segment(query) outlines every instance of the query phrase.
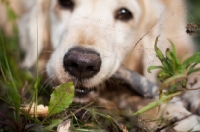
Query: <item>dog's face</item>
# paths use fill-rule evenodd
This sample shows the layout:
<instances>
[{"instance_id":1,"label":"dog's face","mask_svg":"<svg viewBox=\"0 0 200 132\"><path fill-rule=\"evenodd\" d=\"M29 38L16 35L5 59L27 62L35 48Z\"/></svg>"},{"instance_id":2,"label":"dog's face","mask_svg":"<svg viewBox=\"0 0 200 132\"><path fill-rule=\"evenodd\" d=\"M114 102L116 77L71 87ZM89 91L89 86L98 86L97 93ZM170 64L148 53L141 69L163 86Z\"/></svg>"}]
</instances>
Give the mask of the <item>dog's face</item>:
<instances>
[{"instance_id":1,"label":"dog's face","mask_svg":"<svg viewBox=\"0 0 200 132\"><path fill-rule=\"evenodd\" d=\"M140 9L137 1L133 0L128 1L124 2L124 0L109 0L105 1L99 0L89 0L85 1L81 0L53 0L51 4L50 14L51 20L51 40L53 47L55 50L50 59L47 65L47 71L49 76L59 83L64 83L69 81L73 81L76 87L76 92L84 93L88 93L90 90L99 85L108 78L118 69L120 65L123 61L127 54L134 46L135 41L134 36L135 29L138 24L138 22L140 15Z\"/></svg>"}]
</instances>

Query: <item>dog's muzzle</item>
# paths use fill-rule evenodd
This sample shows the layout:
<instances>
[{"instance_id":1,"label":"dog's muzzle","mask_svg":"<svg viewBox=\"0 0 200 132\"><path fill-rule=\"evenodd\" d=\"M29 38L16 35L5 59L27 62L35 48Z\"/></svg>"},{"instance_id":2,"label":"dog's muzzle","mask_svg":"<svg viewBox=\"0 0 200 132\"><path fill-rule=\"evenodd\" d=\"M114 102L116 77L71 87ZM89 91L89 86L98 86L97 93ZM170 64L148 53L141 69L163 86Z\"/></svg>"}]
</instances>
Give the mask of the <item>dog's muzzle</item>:
<instances>
[{"instance_id":1,"label":"dog's muzzle","mask_svg":"<svg viewBox=\"0 0 200 132\"><path fill-rule=\"evenodd\" d=\"M71 48L65 55L63 61L63 66L66 72L77 79L78 79L79 82L81 82L85 79L89 79L93 77L100 71L101 63L100 54L95 51L91 49L86 48L74 47L76 48ZM78 88L77 86L76 91L76 95L78 92L78 95L86 95L91 91L86 88Z\"/></svg>"}]
</instances>

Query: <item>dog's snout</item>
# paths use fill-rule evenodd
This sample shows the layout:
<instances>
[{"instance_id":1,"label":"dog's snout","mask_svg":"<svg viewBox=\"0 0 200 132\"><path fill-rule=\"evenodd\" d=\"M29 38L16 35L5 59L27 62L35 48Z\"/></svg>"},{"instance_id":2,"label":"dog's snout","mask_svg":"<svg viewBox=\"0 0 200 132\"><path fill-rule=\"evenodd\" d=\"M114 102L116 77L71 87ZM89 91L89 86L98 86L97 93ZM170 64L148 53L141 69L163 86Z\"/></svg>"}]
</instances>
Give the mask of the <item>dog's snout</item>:
<instances>
[{"instance_id":1,"label":"dog's snout","mask_svg":"<svg viewBox=\"0 0 200 132\"><path fill-rule=\"evenodd\" d=\"M67 54L65 54L64 59L64 67L67 72L73 76L79 79L80 80L93 77L95 75L100 71L101 63L100 55L96 52L90 49L83 48L79 48L77 47L69 50Z\"/></svg>"}]
</instances>

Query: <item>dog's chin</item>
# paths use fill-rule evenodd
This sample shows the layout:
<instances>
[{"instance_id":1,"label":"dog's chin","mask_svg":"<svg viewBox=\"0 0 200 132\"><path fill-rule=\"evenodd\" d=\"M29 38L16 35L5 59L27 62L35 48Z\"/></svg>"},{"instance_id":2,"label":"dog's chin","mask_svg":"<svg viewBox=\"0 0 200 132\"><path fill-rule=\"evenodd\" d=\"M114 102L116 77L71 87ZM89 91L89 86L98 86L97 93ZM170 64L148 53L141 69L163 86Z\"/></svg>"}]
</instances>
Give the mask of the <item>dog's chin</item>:
<instances>
[{"instance_id":1,"label":"dog's chin","mask_svg":"<svg viewBox=\"0 0 200 132\"><path fill-rule=\"evenodd\" d=\"M97 96L97 89L95 88L91 89L83 87L75 87L75 93L74 100L72 100L76 103L86 103L91 102L96 100Z\"/></svg>"},{"instance_id":2,"label":"dog's chin","mask_svg":"<svg viewBox=\"0 0 200 132\"><path fill-rule=\"evenodd\" d=\"M79 86L75 86L75 97L79 97L82 98L86 97L91 93L93 92L96 93L96 88L91 89L80 86L79 88Z\"/></svg>"},{"instance_id":3,"label":"dog's chin","mask_svg":"<svg viewBox=\"0 0 200 132\"><path fill-rule=\"evenodd\" d=\"M91 88L87 88L82 86L75 86L75 95L73 101L73 102L78 103L88 103L96 100L97 96L97 90L96 88L92 88L91 90Z\"/></svg>"}]
</instances>

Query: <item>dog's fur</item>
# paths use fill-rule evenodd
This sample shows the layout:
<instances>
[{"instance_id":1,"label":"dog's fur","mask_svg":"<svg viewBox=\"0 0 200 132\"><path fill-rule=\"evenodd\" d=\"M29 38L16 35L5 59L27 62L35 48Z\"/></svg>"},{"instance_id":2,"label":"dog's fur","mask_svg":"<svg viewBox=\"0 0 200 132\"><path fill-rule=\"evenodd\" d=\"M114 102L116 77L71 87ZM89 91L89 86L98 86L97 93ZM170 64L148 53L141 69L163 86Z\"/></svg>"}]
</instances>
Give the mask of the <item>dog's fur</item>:
<instances>
[{"instance_id":1,"label":"dog's fur","mask_svg":"<svg viewBox=\"0 0 200 132\"><path fill-rule=\"evenodd\" d=\"M73 0L75 6L71 9L66 9L61 6L57 0L34 0L30 1L24 0L25 13L21 13L22 15L19 21L19 28L21 39L21 47L26 51L26 56L22 67L30 68L36 63L38 50L40 57L39 64L41 69L46 68L49 77L57 84L73 81L77 85L81 84L84 88L91 89L97 87L114 74L122 63L128 68L132 70L140 73L153 82L156 82L156 77L157 71L150 73L147 72L147 68L151 65L157 65L159 62L153 51L156 36L161 35L158 46L164 50L169 46L167 39L171 39L175 43L179 56L183 56L186 57L194 53L194 48L189 36L185 33L186 19L186 9L183 0L178 0L174 1L170 0L109 0L105 1L99 0L89 0L85 1L81 0ZM101 67L99 72L91 78L82 80L81 82L63 69L63 59L66 53L73 47L79 47L93 50L99 54L101 59ZM166 108L170 115L177 116L180 118L185 114L186 115L191 113L185 109L182 104L178 107L171 103ZM116 12L121 8L127 8L132 13L133 18L127 21L123 21L115 18ZM188 87L198 87L198 81L194 82L196 76L191 76L188 83ZM194 100L198 102L194 107L198 110L199 103L199 93L195 93L197 94L190 102L194 101ZM52 53L49 60L47 61L47 57L42 55L47 51ZM198 117L192 115L191 119L198 123ZM178 111L177 113L170 109L171 107ZM200 128L200 125L193 129L196 130ZM182 127L185 123L179 123ZM190 128L194 127L194 124L191 124ZM184 95L184 96L193 95L191 94ZM179 111L184 113L180 115Z\"/></svg>"},{"instance_id":2,"label":"dog's fur","mask_svg":"<svg viewBox=\"0 0 200 132\"><path fill-rule=\"evenodd\" d=\"M81 83L87 88L91 88L100 84L116 72L120 65L124 62L125 66L134 71L139 72L152 81L155 82L156 80L155 76L158 72L148 73L146 69L151 65L155 65L159 63L154 53L152 53L155 40L155 37L161 34L160 46L164 51L169 45L166 39L171 39L176 45L178 51L178 55L180 56L184 55L184 57L194 52L194 48L188 35L184 32L186 23L185 14L186 10L182 0L175 2L170 2L167 0L139 1L134 0L128 2L120 1L116 1L114 6L110 7L112 1L105 2L92 2L82 3L78 1L74 3L79 4L79 3L84 6L77 7L72 11L61 8L56 0L52 1L38 0L29 4L27 8L28 11L24 14L19 23L19 27L21 35L21 43L22 47L27 53L23 66L29 68L35 64L37 57L35 49L37 49L37 42L38 44L38 52L40 53L47 47L52 46L54 51L47 65L47 71L50 77L56 77L57 82L62 83L67 81L74 80L68 73L64 72L63 66L63 57L71 47L79 47L90 48L98 52L102 61L101 70L96 76ZM131 11L134 17L133 19L127 22L123 22L119 20L115 20L114 16L117 9L122 7L126 7ZM102 10L102 5L106 6ZM149 63L153 61L155 63ZM44 65L46 67L46 61ZM38 38L37 35L37 30L38 32Z\"/></svg>"}]
</instances>

